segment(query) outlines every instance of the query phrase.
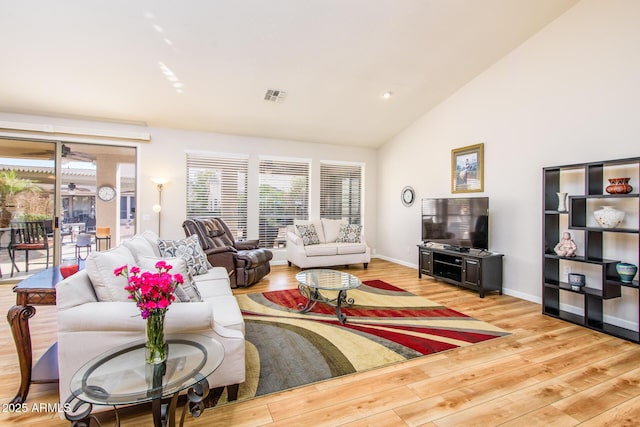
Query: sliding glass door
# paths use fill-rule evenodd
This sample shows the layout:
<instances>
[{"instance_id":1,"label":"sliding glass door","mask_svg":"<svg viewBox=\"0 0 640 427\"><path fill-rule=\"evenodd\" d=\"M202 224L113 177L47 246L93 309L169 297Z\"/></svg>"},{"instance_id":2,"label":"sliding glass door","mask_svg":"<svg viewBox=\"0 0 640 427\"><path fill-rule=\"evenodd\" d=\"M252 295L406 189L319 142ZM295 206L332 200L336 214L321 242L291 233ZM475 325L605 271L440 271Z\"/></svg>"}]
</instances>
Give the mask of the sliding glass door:
<instances>
[{"instance_id":1,"label":"sliding glass door","mask_svg":"<svg viewBox=\"0 0 640 427\"><path fill-rule=\"evenodd\" d=\"M41 141L0 138L0 256L1 280L19 280L43 269L59 263L63 258L85 258L90 251L106 249L106 245L96 245L96 235L108 233L111 246L135 234L136 172L136 148L129 146ZM42 221L46 230L46 240L41 247L31 250L18 249L15 229L34 221Z\"/></svg>"},{"instance_id":2,"label":"sliding glass door","mask_svg":"<svg viewBox=\"0 0 640 427\"><path fill-rule=\"evenodd\" d=\"M0 267L3 281L19 279L53 265L55 260L56 250L53 239L56 194L55 196L56 143L52 142L0 139Z\"/></svg>"}]
</instances>

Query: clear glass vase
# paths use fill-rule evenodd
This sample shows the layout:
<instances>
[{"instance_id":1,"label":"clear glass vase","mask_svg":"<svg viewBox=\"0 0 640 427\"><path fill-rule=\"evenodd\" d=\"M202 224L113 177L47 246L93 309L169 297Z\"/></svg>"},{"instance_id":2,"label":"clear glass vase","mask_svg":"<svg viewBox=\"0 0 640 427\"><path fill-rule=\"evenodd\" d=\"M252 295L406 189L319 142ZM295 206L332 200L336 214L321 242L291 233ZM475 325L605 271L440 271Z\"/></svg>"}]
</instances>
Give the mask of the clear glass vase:
<instances>
[{"instance_id":1,"label":"clear glass vase","mask_svg":"<svg viewBox=\"0 0 640 427\"><path fill-rule=\"evenodd\" d=\"M146 332L147 334L147 341L145 345L145 355L146 363L153 364L158 364L164 362L167 358L167 345L164 336L164 330L165 312L153 313L146 318L147 324Z\"/></svg>"}]
</instances>

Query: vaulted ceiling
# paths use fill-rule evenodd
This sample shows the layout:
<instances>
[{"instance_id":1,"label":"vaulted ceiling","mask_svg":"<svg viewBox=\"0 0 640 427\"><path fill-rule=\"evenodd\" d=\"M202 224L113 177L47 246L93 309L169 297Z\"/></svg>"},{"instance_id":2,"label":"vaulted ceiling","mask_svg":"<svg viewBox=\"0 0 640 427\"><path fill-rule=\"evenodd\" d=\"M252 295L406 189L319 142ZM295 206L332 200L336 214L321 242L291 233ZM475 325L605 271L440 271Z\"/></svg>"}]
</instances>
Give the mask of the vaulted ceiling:
<instances>
[{"instance_id":1,"label":"vaulted ceiling","mask_svg":"<svg viewBox=\"0 0 640 427\"><path fill-rule=\"evenodd\" d=\"M0 111L143 123L154 126L337 144L378 147L574 5L578 0L174 0L66 0L0 0L0 32L2 63L0 67ZM268 89L285 92L287 96L274 102L263 99ZM386 92L393 94L387 100L381 96Z\"/></svg>"}]
</instances>

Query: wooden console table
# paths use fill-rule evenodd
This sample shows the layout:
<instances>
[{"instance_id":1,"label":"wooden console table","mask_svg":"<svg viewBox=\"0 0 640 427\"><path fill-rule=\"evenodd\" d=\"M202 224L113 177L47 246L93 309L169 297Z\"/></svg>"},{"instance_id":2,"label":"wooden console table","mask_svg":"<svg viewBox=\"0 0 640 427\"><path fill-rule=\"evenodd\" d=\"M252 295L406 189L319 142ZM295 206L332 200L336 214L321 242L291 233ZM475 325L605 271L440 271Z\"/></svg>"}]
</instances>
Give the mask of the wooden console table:
<instances>
[{"instance_id":1,"label":"wooden console table","mask_svg":"<svg viewBox=\"0 0 640 427\"><path fill-rule=\"evenodd\" d=\"M33 275L16 285L13 290L16 294L16 305L9 309L7 317L14 339L18 355L21 377L21 383L17 394L10 403L17 404L25 402L28 394L30 383L58 383L58 376L57 343L52 345L33 367L33 360L29 322L36 312L35 305L56 305L56 284L62 280L58 267L53 267Z\"/></svg>"}]
</instances>

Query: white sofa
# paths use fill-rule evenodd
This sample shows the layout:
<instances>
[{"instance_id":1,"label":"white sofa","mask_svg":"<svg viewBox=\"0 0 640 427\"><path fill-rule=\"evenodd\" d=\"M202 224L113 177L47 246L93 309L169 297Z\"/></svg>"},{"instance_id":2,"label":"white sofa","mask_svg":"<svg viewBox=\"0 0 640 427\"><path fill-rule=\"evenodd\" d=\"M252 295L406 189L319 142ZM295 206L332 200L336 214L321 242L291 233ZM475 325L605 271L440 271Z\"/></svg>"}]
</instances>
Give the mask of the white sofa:
<instances>
[{"instance_id":1,"label":"white sofa","mask_svg":"<svg viewBox=\"0 0 640 427\"><path fill-rule=\"evenodd\" d=\"M151 270L156 260L161 258L157 236L150 232L145 232L109 251L92 253L87 259L85 268L56 285L57 299L59 382L60 399L63 404L70 395L70 381L75 372L89 360L117 346L145 338L146 321L141 319L139 310L131 300L127 300L128 295L123 286L127 278L113 276L114 268L127 264ZM208 267L193 277L201 297L201 302L173 302L167 311L165 323L165 334L200 334L216 339L224 346L224 361L208 378L210 388L227 386L231 398L237 394L237 385L245 381L245 359L244 322L236 300L232 293L227 273L223 267ZM167 261L174 266L173 274L190 267L182 258L172 258ZM111 407L94 407L94 411L107 410Z\"/></svg>"},{"instance_id":2,"label":"white sofa","mask_svg":"<svg viewBox=\"0 0 640 427\"><path fill-rule=\"evenodd\" d=\"M363 263L365 270L370 262L370 249L366 243L365 237L360 226L349 225L347 221L322 218L308 221L296 220L293 225L287 226L287 238L286 249L288 265L295 265L302 269ZM305 236L305 232L316 230L317 242L313 237ZM309 225L313 226L310 231Z\"/></svg>"}]
</instances>

